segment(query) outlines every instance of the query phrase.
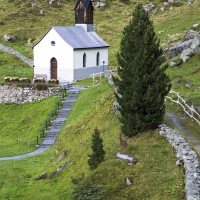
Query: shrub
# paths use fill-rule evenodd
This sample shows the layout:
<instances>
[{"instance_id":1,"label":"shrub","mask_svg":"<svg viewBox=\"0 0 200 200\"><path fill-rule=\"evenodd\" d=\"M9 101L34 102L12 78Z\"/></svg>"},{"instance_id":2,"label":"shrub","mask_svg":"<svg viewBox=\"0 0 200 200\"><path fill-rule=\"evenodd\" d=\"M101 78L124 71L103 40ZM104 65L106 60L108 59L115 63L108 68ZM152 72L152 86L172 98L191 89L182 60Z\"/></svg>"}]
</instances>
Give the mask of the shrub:
<instances>
[{"instance_id":1,"label":"shrub","mask_svg":"<svg viewBox=\"0 0 200 200\"><path fill-rule=\"evenodd\" d=\"M48 89L48 85L43 83L39 83L37 84L36 85L36 89L40 91L43 90L47 90Z\"/></svg>"},{"instance_id":2,"label":"shrub","mask_svg":"<svg viewBox=\"0 0 200 200\"><path fill-rule=\"evenodd\" d=\"M43 78L35 78L34 81L34 83L45 83L45 79Z\"/></svg>"},{"instance_id":3,"label":"shrub","mask_svg":"<svg viewBox=\"0 0 200 200\"><path fill-rule=\"evenodd\" d=\"M59 84L59 80L57 79L50 79L49 81L48 79L48 84Z\"/></svg>"},{"instance_id":4,"label":"shrub","mask_svg":"<svg viewBox=\"0 0 200 200\"><path fill-rule=\"evenodd\" d=\"M21 78L20 77L19 82L30 83L31 83L31 80L28 78Z\"/></svg>"}]
</instances>

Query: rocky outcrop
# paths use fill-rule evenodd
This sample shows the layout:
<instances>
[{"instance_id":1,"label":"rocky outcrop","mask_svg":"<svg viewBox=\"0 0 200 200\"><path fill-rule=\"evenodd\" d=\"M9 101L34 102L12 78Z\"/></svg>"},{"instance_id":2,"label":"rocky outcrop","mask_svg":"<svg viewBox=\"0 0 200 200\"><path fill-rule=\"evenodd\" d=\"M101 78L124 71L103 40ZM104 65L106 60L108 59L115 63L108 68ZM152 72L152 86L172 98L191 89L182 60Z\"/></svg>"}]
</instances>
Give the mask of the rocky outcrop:
<instances>
[{"instance_id":1,"label":"rocky outcrop","mask_svg":"<svg viewBox=\"0 0 200 200\"><path fill-rule=\"evenodd\" d=\"M30 66L33 67L33 60L30 59L26 57L17 51L10 47L8 47L2 44L0 44L0 50L14 55L21 59L21 60Z\"/></svg>"},{"instance_id":2,"label":"rocky outcrop","mask_svg":"<svg viewBox=\"0 0 200 200\"><path fill-rule=\"evenodd\" d=\"M168 54L170 58L174 57L181 53L182 53L182 51L187 49L191 46L192 42L192 39L190 39L190 40L182 42L180 42L177 44L173 46L168 50Z\"/></svg>"},{"instance_id":3,"label":"rocky outcrop","mask_svg":"<svg viewBox=\"0 0 200 200\"><path fill-rule=\"evenodd\" d=\"M182 162L184 164L186 181L185 187L186 197L187 200L200 200L200 164L198 158L196 154L185 140L179 133L164 125L160 125L160 132L159 130L160 135L165 137L167 139L174 149L176 153L177 158L176 165L178 166L182 165Z\"/></svg>"},{"instance_id":4,"label":"rocky outcrop","mask_svg":"<svg viewBox=\"0 0 200 200\"><path fill-rule=\"evenodd\" d=\"M48 174L45 172L43 173L34 179L35 181L40 180L46 179Z\"/></svg>"}]
</instances>

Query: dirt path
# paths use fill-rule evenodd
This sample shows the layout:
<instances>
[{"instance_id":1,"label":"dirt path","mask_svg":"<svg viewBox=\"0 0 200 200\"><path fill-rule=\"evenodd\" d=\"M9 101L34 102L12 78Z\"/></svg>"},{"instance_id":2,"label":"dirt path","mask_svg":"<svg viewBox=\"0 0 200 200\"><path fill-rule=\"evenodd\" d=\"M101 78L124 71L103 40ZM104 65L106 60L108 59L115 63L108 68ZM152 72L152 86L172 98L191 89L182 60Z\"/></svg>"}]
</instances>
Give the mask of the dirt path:
<instances>
[{"instance_id":1,"label":"dirt path","mask_svg":"<svg viewBox=\"0 0 200 200\"><path fill-rule=\"evenodd\" d=\"M181 131L187 140L198 154L200 157L200 145L198 144L200 141L200 140L196 138L181 125L179 118L174 115L175 114L170 113L166 113L167 118Z\"/></svg>"}]
</instances>

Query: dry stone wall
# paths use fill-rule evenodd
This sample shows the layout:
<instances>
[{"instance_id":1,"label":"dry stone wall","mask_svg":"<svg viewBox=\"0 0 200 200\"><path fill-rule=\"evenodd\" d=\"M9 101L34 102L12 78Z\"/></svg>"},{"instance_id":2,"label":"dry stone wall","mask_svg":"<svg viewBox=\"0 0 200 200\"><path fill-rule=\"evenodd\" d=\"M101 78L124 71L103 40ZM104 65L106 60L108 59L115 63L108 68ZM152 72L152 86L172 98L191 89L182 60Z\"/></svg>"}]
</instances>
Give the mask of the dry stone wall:
<instances>
[{"instance_id":1,"label":"dry stone wall","mask_svg":"<svg viewBox=\"0 0 200 200\"><path fill-rule=\"evenodd\" d=\"M160 125L160 132L159 130L160 135L165 137L167 139L174 149L176 153L177 159L176 165L179 166L183 164L184 164L185 172L186 183L185 185L186 199L189 200L200 200L200 165L198 157L195 152L196 151L193 151L189 145L185 140L179 133L164 125Z\"/></svg>"},{"instance_id":2,"label":"dry stone wall","mask_svg":"<svg viewBox=\"0 0 200 200\"><path fill-rule=\"evenodd\" d=\"M46 98L57 95L60 91L60 88L58 87L49 87L48 90L45 90L39 91L32 88L26 87L28 88L23 88L14 86L10 86L6 85L4 86L0 86L0 103L13 103L11 102L18 103L23 103L30 102L42 99L42 98Z\"/></svg>"},{"instance_id":3,"label":"dry stone wall","mask_svg":"<svg viewBox=\"0 0 200 200\"><path fill-rule=\"evenodd\" d=\"M17 51L10 47L8 47L2 44L0 44L0 50L14 55L21 59L21 60L30 66L33 67L33 60L30 59L26 57Z\"/></svg>"}]
</instances>

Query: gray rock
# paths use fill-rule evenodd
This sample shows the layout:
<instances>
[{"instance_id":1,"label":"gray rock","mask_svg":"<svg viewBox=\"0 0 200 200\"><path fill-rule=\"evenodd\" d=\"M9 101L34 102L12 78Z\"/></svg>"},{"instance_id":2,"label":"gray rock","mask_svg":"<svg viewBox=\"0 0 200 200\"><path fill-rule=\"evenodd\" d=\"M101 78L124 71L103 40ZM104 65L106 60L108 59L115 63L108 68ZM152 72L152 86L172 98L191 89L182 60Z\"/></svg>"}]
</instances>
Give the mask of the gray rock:
<instances>
[{"instance_id":1,"label":"gray rock","mask_svg":"<svg viewBox=\"0 0 200 200\"><path fill-rule=\"evenodd\" d=\"M106 4L101 2L97 2L94 7L97 8L102 8L106 7Z\"/></svg>"},{"instance_id":2,"label":"gray rock","mask_svg":"<svg viewBox=\"0 0 200 200\"><path fill-rule=\"evenodd\" d=\"M189 89L190 88L193 86L190 84L186 84L185 87Z\"/></svg>"},{"instance_id":3,"label":"gray rock","mask_svg":"<svg viewBox=\"0 0 200 200\"><path fill-rule=\"evenodd\" d=\"M45 172L43 173L39 176L34 179L35 181L45 179L47 178L47 173Z\"/></svg>"},{"instance_id":4,"label":"gray rock","mask_svg":"<svg viewBox=\"0 0 200 200\"><path fill-rule=\"evenodd\" d=\"M143 7L146 12L149 12L156 6L152 4L147 4L149 5L143 6Z\"/></svg>"},{"instance_id":5,"label":"gray rock","mask_svg":"<svg viewBox=\"0 0 200 200\"><path fill-rule=\"evenodd\" d=\"M198 28L199 26L199 24L193 24L192 28L193 27L194 28Z\"/></svg>"},{"instance_id":6,"label":"gray rock","mask_svg":"<svg viewBox=\"0 0 200 200\"><path fill-rule=\"evenodd\" d=\"M164 2L163 4L164 6L168 6L169 4L169 2Z\"/></svg>"},{"instance_id":7,"label":"gray rock","mask_svg":"<svg viewBox=\"0 0 200 200\"><path fill-rule=\"evenodd\" d=\"M126 184L129 185L133 184L132 183L130 179L131 178L127 178L126 180Z\"/></svg>"},{"instance_id":8,"label":"gray rock","mask_svg":"<svg viewBox=\"0 0 200 200\"><path fill-rule=\"evenodd\" d=\"M15 37L14 36L5 34L3 37L5 41L10 42L11 42L15 41Z\"/></svg>"},{"instance_id":9,"label":"gray rock","mask_svg":"<svg viewBox=\"0 0 200 200\"><path fill-rule=\"evenodd\" d=\"M181 53L182 51L187 49L190 48L191 45L193 40L191 38L190 40L182 42L180 42L169 49L168 54L170 58L174 57Z\"/></svg>"},{"instance_id":10,"label":"gray rock","mask_svg":"<svg viewBox=\"0 0 200 200\"><path fill-rule=\"evenodd\" d=\"M185 33L184 38L184 39L191 40L189 39L194 39L198 34L199 36L199 33L193 30L189 30Z\"/></svg>"},{"instance_id":11,"label":"gray rock","mask_svg":"<svg viewBox=\"0 0 200 200\"><path fill-rule=\"evenodd\" d=\"M183 165L183 161L179 159L176 161L176 166L182 166Z\"/></svg>"},{"instance_id":12,"label":"gray rock","mask_svg":"<svg viewBox=\"0 0 200 200\"><path fill-rule=\"evenodd\" d=\"M180 58L184 61L182 62L185 62L189 59L191 58L191 54L194 53L194 50L193 50L189 48L187 49L182 51Z\"/></svg>"},{"instance_id":13,"label":"gray rock","mask_svg":"<svg viewBox=\"0 0 200 200\"><path fill-rule=\"evenodd\" d=\"M119 104L116 100L113 104L113 112L116 113L117 112L119 107L121 106Z\"/></svg>"},{"instance_id":14,"label":"gray rock","mask_svg":"<svg viewBox=\"0 0 200 200\"><path fill-rule=\"evenodd\" d=\"M197 49L200 45L200 35L196 35L194 38L190 47L192 49Z\"/></svg>"},{"instance_id":15,"label":"gray rock","mask_svg":"<svg viewBox=\"0 0 200 200\"><path fill-rule=\"evenodd\" d=\"M165 9L165 7L161 7L160 10L161 11L163 12Z\"/></svg>"},{"instance_id":16,"label":"gray rock","mask_svg":"<svg viewBox=\"0 0 200 200\"><path fill-rule=\"evenodd\" d=\"M67 153L65 150L60 156L59 155L58 161L60 161L64 159L66 157Z\"/></svg>"},{"instance_id":17,"label":"gray rock","mask_svg":"<svg viewBox=\"0 0 200 200\"><path fill-rule=\"evenodd\" d=\"M170 66L173 67L179 66L183 61L180 59L178 59L170 62Z\"/></svg>"}]
</instances>

